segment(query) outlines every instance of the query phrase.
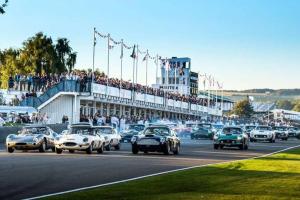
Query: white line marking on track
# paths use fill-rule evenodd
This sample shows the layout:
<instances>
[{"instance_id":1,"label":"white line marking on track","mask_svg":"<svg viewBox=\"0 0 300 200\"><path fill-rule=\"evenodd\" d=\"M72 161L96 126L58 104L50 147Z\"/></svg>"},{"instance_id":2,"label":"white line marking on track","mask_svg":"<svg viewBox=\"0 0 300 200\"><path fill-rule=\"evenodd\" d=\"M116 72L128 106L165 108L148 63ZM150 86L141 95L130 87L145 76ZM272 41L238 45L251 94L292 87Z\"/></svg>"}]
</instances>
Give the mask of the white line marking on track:
<instances>
[{"instance_id":1,"label":"white line marking on track","mask_svg":"<svg viewBox=\"0 0 300 200\"><path fill-rule=\"evenodd\" d=\"M217 164L223 164L232 162L236 162L244 160L256 159L265 157L270 156L274 154L278 153L292 149L299 147L300 147L300 145L296 145L298 146L294 146L290 147L277 151L267 154L255 157L243 159L236 160L232 161L228 161L216 163L202 165L198 166L194 166L188 167L162 172L152 174L138 177L126 179L124 180L118 181L102 184L92 186L84 187L66 191L49 194L28 198L23 200L32 200L44 198L53 196L65 194L75 192L91 189L107 186L132 181L155 176L172 173L173 172L183 171L191 169L209 166Z\"/></svg>"},{"instance_id":2,"label":"white line marking on track","mask_svg":"<svg viewBox=\"0 0 300 200\"><path fill-rule=\"evenodd\" d=\"M244 151L241 151L240 153L221 151L223 152L219 151L193 151L191 152L201 153L216 154L223 154L227 155L225 154L231 155L235 155L248 156L252 156L250 155L255 156L257 156L263 154L261 153L248 153L247 151L246 155Z\"/></svg>"}]
</instances>

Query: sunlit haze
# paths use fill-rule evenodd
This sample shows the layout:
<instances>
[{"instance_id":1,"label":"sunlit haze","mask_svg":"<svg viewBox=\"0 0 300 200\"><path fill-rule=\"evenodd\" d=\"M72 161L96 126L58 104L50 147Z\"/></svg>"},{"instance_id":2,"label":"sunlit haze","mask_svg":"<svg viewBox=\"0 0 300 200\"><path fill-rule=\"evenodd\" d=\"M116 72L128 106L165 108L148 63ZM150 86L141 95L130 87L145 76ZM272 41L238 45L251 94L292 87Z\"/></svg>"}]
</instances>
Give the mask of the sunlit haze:
<instances>
[{"instance_id":1,"label":"sunlit haze","mask_svg":"<svg viewBox=\"0 0 300 200\"><path fill-rule=\"evenodd\" d=\"M214 0L209 1L191 0L181 1L177 0L167 1L152 0L148 1L128 0L124 1L114 0L107 1L57 0L32 0L22 1L10 0L7 9L7 13L0 17L1 30L0 35L0 49L5 49L11 47L20 47L23 41L40 31L53 38L64 37L68 38L74 51L78 52L76 68L92 68L93 26L101 33L110 33L113 39L118 40L123 39L127 45L139 44L143 51L148 49L151 55L159 55L163 57L190 57L192 61L192 71L210 74L224 84L224 89L276 88L300 88L300 28L299 24L300 14L300 1L294 0L281 1L277 0L226 1ZM96 68L106 72L107 60L106 41L98 38L96 49ZM120 77L120 51L117 47L112 50L110 76ZM126 80L131 79L132 59L128 56L132 53L128 49L124 56L124 76ZM140 60L138 81L145 84L144 64ZM149 82L154 83L155 79L155 66L152 62L149 66Z\"/></svg>"}]
</instances>

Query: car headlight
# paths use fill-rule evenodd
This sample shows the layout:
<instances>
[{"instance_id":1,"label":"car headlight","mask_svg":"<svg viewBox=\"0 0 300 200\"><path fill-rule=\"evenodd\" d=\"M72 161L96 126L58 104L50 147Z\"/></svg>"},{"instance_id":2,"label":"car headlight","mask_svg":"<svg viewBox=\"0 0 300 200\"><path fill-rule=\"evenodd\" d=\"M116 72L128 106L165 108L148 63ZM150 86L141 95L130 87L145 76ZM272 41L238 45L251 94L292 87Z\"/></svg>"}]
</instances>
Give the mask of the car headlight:
<instances>
[{"instance_id":1,"label":"car headlight","mask_svg":"<svg viewBox=\"0 0 300 200\"><path fill-rule=\"evenodd\" d=\"M83 142L88 142L88 138L83 138Z\"/></svg>"},{"instance_id":2,"label":"car headlight","mask_svg":"<svg viewBox=\"0 0 300 200\"><path fill-rule=\"evenodd\" d=\"M11 141L15 138L13 137L15 136L11 135L7 137L6 140L7 141Z\"/></svg>"},{"instance_id":3,"label":"car headlight","mask_svg":"<svg viewBox=\"0 0 300 200\"><path fill-rule=\"evenodd\" d=\"M218 138L218 135L214 135L213 138L215 140L219 139Z\"/></svg>"},{"instance_id":4,"label":"car headlight","mask_svg":"<svg viewBox=\"0 0 300 200\"><path fill-rule=\"evenodd\" d=\"M37 143L38 142L40 141L40 138L36 137L37 138L33 138L33 141Z\"/></svg>"},{"instance_id":5,"label":"car headlight","mask_svg":"<svg viewBox=\"0 0 300 200\"><path fill-rule=\"evenodd\" d=\"M131 140L132 144L133 143L137 141L137 137L132 137Z\"/></svg>"},{"instance_id":6,"label":"car headlight","mask_svg":"<svg viewBox=\"0 0 300 200\"><path fill-rule=\"evenodd\" d=\"M164 137L160 139L160 142L163 143L166 141L166 137L165 139Z\"/></svg>"}]
</instances>

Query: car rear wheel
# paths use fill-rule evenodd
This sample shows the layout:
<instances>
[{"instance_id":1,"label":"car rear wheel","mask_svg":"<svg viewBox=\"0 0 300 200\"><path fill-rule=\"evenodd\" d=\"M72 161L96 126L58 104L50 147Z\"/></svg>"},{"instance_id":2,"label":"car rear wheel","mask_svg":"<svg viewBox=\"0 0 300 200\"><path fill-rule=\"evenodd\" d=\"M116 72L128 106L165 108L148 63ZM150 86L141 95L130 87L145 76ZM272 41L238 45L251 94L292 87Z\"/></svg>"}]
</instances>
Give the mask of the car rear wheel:
<instances>
[{"instance_id":1,"label":"car rear wheel","mask_svg":"<svg viewBox=\"0 0 300 200\"><path fill-rule=\"evenodd\" d=\"M55 152L55 147L53 147L51 148L52 152Z\"/></svg>"},{"instance_id":2,"label":"car rear wheel","mask_svg":"<svg viewBox=\"0 0 300 200\"><path fill-rule=\"evenodd\" d=\"M45 152L47 147L47 146L45 139L40 146L39 148L39 152Z\"/></svg>"},{"instance_id":3,"label":"car rear wheel","mask_svg":"<svg viewBox=\"0 0 300 200\"><path fill-rule=\"evenodd\" d=\"M55 150L57 154L61 154L63 150L58 148L55 148Z\"/></svg>"},{"instance_id":4,"label":"car rear wheel","mask_svg":"<svg viewBox=\"0 0 300 200\"><path fill-rule=\"evenodd\" d=\"M214 144L214 149L218 149L219 147L219 145L218 144Z\"/></svg>"},{"instance_id":5,"label":"car rear wheel","mask_svg":"<svg viewBox=\"0 0 300 200\"><path fill-rule=\"evenodd\" d=\"M69 153L74 153L76 151L74 150L69 150Z\"/></svg>"},{"instance_id":6,"label":"car rear wheel","mask_svg":"<svg viewBox=\"0 0 300 200\"><path fill-rule=\"evenodd\" d=\"M104 144L105 146L104 142L99 149L98 148L97 153L103 153L104 149Z\"/></svg>"},{"instance_id":7,"label":"car rear wheel","mask_svg":"<svg viewBox=\"0 0 300 200\"><path fill-rule=\"evenodd\" d=\"M14 151L14 149L10 147L8 147L7 150L9 153L13 153Z\"/></svg>"}]
</instances>

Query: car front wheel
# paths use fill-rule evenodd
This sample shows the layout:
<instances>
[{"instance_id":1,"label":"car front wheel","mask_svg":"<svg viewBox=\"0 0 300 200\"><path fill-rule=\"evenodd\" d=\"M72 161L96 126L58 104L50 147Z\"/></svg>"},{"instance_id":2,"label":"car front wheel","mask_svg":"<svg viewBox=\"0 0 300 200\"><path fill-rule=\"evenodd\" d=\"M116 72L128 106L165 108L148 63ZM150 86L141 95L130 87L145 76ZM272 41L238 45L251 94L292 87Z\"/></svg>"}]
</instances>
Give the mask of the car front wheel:
<instances>
[{"instance_id":1,"label":"car front wheel","mask_svg":"<svg viewBox=\"0 0 300 200\"><path fill-rule=\"evenodd\" d=\"M118 143L115 147L115 150L120 150L121 144L122 143Z\"/></svg>"},{"instance_id":2,"label":"car front wheel","mask_svg":"<svg viewBox=\"0 0 300 200\"><path fill-rule=\"evenodd\" d=\"M58 148L55 148L55 150L57 154L61 154L63 150Z\"/></svg>"},{"instance_id":3,"label":"car front wheel","mask_svg":"<svg viewBox=\"0 0 300 200\"><path fill-rule=\"evenodd\" d=\"M104 149L104 144L105 146L104 142L99 149L98 148L97 153L103 153Z\"/></svg>"},{"instance_id":4,"label":"car front wheel","mask_svg":"<svg viewBox=\"0 0 300 200\"><path fill-rule=\"evenodd\" d=\"M214 144L214 149L218 149L219 147L219 145L218 144Z\"/></svg>"},{"instance_id":5,"label":"car front wheel","mask_svg":"<svg viewBox=\"0 0 300 200\"><path fill-rule=\"evenodd\" d=\"M180 150L180 145L178 144L177 143L176 148L173 152L175 155L178 155Z\"/></svg>"},{"instance_id":6,"label":"car front wheel","mask_svg":"<svg viewBox=\"0 0 300 200\"><path fill-rule=\"evenodd\" d=\"M45 152L47 147L46 141L43 141L39 148L39 152Z\"/></svg>"},{"instance_id":7,"label":"car front wheel","mask_svg":"<svg viewBox=\"0 0 300 200\"><path fill-rule=\"evenodd\" d=\"M165 155L169 155L171 151L171 147L169 143L170 142L166 142L165 149L164 148L164 153Z\"/></svg>"},{"instance_id":8,"label":"car front wheel","mask_svg":"<svg viewBox=\"0 0 300 200\"><path fill-rule=\"evenodd\" d=\"M134 145L133 143L132 148L132 153L134 154L138 154L139 151L137 145Z\"/></svg>"},{"instance_id":9,"label":"car front wheel","mask_svg":"<svg viewBox=\"0 0 300 200\"><path fill-rule=\"evenodd\" d=\"M9 153L13 153L14 151L14 149L10 147L8 147L7 150Z\"/></svg>"},{"instance_id":10,"label":"car front wheel","mask_svg":"<svg viewBox=\"0 0 300 200\"><path fill-rule=\"evenodd\" d=\"M93 144L91 144L86 150L87 155L88 154L92 154L93 148L92 149Z\"/></svg>"}]
</instances>

